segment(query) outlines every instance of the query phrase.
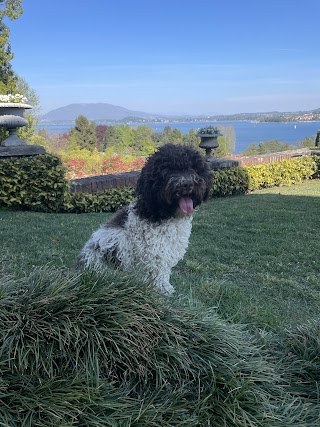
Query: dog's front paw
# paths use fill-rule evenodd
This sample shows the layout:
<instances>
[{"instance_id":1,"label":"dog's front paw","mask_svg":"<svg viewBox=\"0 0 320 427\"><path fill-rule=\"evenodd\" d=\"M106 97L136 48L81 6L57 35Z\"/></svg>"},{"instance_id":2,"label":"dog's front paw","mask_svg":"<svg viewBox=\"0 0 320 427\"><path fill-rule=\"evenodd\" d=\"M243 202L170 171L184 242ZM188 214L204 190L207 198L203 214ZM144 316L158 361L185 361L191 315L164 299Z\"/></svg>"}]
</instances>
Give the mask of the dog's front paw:
<instances>
[{"instance_id":1,"label":"dog's front paw","mask_svg":"<svg viewBox=\"0 0 320 427\"><path fill-rule=\"evenodd\" d=\"M174 287L169 283L165 283L158 286L158 288L161 292L163 294L167 296L171 296L175 291Z\"/></svg>"}]
</instances>

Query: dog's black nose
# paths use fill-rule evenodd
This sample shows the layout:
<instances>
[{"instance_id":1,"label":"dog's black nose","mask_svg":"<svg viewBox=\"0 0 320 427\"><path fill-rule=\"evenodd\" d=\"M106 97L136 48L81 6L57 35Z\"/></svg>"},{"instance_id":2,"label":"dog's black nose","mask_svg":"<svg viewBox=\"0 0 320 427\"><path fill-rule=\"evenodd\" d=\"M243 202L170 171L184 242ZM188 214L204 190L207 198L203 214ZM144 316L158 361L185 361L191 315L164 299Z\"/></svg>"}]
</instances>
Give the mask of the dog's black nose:
<instances>
[{"instance_id":1,"label":"dog's black nose","mask_svg":"<svg viewBox=\"0 0 320 427\"><path fill-rule=\"evenodd\" d=\"M184 193L189 193L191 192L193 188L193 184L191 180L186 180L182 182L182 189Z\"/></svg>"}]
</instances>

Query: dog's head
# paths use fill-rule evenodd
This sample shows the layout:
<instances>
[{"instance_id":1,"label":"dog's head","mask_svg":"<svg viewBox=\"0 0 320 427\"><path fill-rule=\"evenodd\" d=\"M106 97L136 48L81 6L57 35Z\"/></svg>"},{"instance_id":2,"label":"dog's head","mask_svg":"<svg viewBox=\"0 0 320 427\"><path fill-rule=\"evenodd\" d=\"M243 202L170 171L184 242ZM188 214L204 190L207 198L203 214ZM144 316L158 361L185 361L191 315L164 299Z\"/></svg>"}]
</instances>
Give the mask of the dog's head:
<instances>
[{"instance_id":1,"label":"dog's head","mask_svg":"<svg viewBox=\"0 0 320 427\"><path fill-rule=\"evenodd\" d=\"M181 145L166 144L157 150L153 155L148 158L146 163L142 170L138 181L136 190L137 196L137 203L136 208L139 216L152 222L156 222L173 217L192 214L195 207L199 205L208 198L211 185L211 174L203 156L195 150L187 146Z\"/></svg>"}]
</instances>

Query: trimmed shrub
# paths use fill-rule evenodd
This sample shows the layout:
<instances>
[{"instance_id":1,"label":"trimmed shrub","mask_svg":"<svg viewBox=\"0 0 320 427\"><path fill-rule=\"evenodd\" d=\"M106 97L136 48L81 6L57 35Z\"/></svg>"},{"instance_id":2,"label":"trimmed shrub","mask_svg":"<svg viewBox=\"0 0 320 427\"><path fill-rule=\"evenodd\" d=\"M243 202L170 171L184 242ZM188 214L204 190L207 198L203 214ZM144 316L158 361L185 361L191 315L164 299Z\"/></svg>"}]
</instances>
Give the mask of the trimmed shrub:
<instances>
[{"instance_id":1,"label":"trimmed shrub","mask_svg":"<svg viewBox=\"0 0 320 427\"><path fill-rule=\"evenodd\" d=\"M69 186L65 176L66 171L57 157L47 154L29 157L4 158L0 159L0 206L10 207L16 209L27 209L36 211L51 212L60 212L62 207L68 208Z\"/></svg>"},{"instance_id":2,"label":"trimmed shrub","mask_svg":"<svg viewBox=\"0 0 320 427\"><path fill-rule=\"evenodd\" d=\"M320 160L318 156L306 156L304 157L265 164L251 166L239 167L218 170L213 172L212 196L216 197L240 194L244 194L251 191L278 186L296 184L308 179L319 178Z\"/></svg>"},{"instance_id":3,"label":"trimmed shrub","mask_svg":"<svg viewBox=\"0 0 320 427\"><path fill-rule=\"evenodd\" d=\"M318 170L319 166L319 160L312 156L307 156L289 160L283 160L279 162L274 162L267 164L256 165L244 168L248 171L249 182L248 189L251 191L266 188L270 188L275 186L288 185L299 183L305 180L313 178Z\"/></svg>"},{"instance_id":4,"label":"trimmed shrub","mask_svg":"<svg viewBox=\"0 0 320 427\"><path fill-rule=\"evenodd\" d=\"M0 160L0 206L16 209L21 209L46 212L68 212L72 213L105 212L112 212L131 202L134 196L134 188L130 187L114 188L93 194L87 193L69 193L70 187L66 177L66 170L63 166L59 158L51 155L38 155L40 156L3 159Z\"/></svg>"},{"instance_id":5,"label":"trimmed shrub","mask_svg":"<svg viewBox=\"0 0 320 427\"><path fill-rule=\"evenodd\" d=\"M241 194L245 194L248 190L249 177L248 173L245 168L239 167L235 167L231 168L218 170L213 172L212 185L212 189L211 196L216 197L232 195Z\"/></svg>"},{"instance_id":6,"label":"trimmed shrub","mask_svg":"<svg viewBox=\"0 0 320 427\"><path fill-rule=\"evenodd\" d=\"M4 426L27 427L79 426L94 427L197 427L214 426L237 427L262 427L304 425L298 400L294 401L280 386L272 363L267 360L252 338L242 327L222 321L214 313L188 308L175 308L152 288L141 284L138 277L114 271L99 274L92 271L74 274L64 270L52 271L41 269L33 272L29 277L14 281L3 280L0 286L0 424Z\"/></svg>"},{"instance_id":7,"label":"trimmed shrub","mask_svg":"<svg viewBox=\"0 0 320 427\"><path fill-rule=\"evenodd\" d=\"M121 188L114 188L93 194L81 192L69 194L69 202L66 211L70 213L78 213L101 212L113 212L128 204L134 199L135 189L131 187L123 187Z\"/></svg>"}]
</instances>

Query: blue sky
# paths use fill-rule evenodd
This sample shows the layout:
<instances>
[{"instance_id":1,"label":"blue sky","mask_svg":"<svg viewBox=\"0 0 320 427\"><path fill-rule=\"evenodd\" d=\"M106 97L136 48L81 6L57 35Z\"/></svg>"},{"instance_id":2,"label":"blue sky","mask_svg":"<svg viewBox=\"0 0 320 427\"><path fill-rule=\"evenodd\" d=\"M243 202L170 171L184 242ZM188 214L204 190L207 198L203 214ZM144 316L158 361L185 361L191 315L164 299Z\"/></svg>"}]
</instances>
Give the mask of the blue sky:
<instances>
[{"instance_id":1,"label":"blue sky","mask_svg":"<svg viewBox=\"0 0 320 427\"><path fill-rule=\"evenodd\" d=\"M12 61L13 68L39 95L43 112L73 103L104 102L140 111L169 113L194 114L309 110L320 108L320 59L319 36L320 0L295 1L291 0L228 0L162 0L158 2L143 0L82 0L23 0L24 13L17 21L9 22L11 46L16 58Z\"/></svg>"}]
</instances>

